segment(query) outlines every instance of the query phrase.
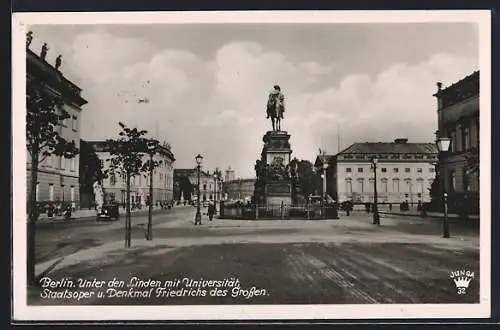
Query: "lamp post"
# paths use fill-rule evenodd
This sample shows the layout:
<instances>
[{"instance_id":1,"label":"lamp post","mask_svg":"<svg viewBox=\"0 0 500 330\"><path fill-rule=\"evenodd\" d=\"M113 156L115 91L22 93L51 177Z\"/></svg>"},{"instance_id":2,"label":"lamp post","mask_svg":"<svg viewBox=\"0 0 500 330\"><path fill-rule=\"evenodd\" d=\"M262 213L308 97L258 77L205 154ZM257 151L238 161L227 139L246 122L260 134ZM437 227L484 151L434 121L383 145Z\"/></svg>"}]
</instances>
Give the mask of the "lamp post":
<instances>
[{"instance_id":1,"label":"lamp post","mask_svg":"<svg viewBox=\"0 0 500 330\"><path fill-rule=\"evenodd\" d=\"M378 207L377 202L378 204L377 187L377 166L378 160L375 156L371 159L374 173L374 193L373 214L373 224L380 225L380 217L378 211Z\"/></svg>"},{"instance_id":2,"label":"lamp post","mask_svg":"<svg viewBox=\"0 0 500 330\"><path fill-rule=\"evenodd\" d=\"M197 209L195 217L195 225L201 224L200 202L200 173L201 165L203 158L199 153L195 158L197 165L197 175L198 179L197 184Z\"/></svg>"},{"instance_id":3,"label":"lamp post","mask_svg":"<svg viewBox=\"0 0 500 330\"><path fill-rule=\"evenodd\" d=\"M448 151L451 142L451 138L440 137L436 140L436 144L439 152L439 162L438 160L439 168L440 184L443 201L444 212L443 227L443 238L450 238L448 219L448 195L446 191L444 176L443 166L442 165L444 158L445 153Z\"/></svg>"},{"instance_id":4,"label":"lamp post","mask_svg":"<svg viewBox=\"0 0 500 330\"><path fill-rule=\"evenodd\" d=\"M325 153L323 152L322 158L323 166L323 173L322 177L323 181L323 188L322 207L322 216L324 220L326 218L325 209L325 204L327 200L327 187L326 176L328 165L327 161L326 160L327 158Z\"/></svg>"},{"instance_id":5,"label":"lamp post","mask_svg":"<svg viewBox=\"0 0 500 330\"><path fill-rule=\"evenodd\" d=\"M218 170L216 169L213 176L214 178L214 206L218 205L217 204L217 193L218 185L217 187L218 181L217 183L218 175ZM217 208L218 207L215 207L215 213Z\"/></svg>"},{"instance_id":6,"label":"lamp post","mask_svg":"<svg viewBox=\"0 0 500 330\"><path fill-rule=\"evenodd\" d=\"M147 240L152 240L152 222L153 200L153 156L155 152L156 148L156 146L154 142L150 141L147 142L147 146L149 153L150 157L149 162L149 204L148 217L147 236Z\"/></svg>"}]
</instances>

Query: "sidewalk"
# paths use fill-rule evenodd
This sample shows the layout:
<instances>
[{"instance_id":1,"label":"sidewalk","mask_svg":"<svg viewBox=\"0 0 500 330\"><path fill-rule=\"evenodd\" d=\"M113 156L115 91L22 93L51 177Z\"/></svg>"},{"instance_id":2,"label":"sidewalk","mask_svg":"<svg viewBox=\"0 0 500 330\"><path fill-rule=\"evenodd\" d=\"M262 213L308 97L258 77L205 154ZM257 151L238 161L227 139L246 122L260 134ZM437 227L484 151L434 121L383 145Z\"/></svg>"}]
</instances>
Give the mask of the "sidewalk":
<instances>
[{"instance_id":1,"label":"sidewalk","mask_svg":"<svg viewBox=\"0 0 500 330\"><path fill-rule=\"evenodd\" d=\"M96 217L96 210L92 209L93 210L83 209L84 210L79 210L72 212L70 221L88 218L92 217L92 218ZM49 222L60 221L65 220L63 215L58 216L48 217L47 214L40 214L39 219L38 217L38 222ZM131 210L131 213L139 213L143 212L146 213L150 210L146 207L144 208ZM120 207L119 210L120 215L124 215L126 211L124 208ZM153 211L157 210L161 210L161 207L157 206L153 206ZM179 208L185 206L175 206L172 208ZM163 209L166 210L168 209Z\"/></svg>"},{"instance_id":2,"label":"sidewalk","mask_svg":"<svg viewBox=\"0 0 500 330\"><path fill-rule=\"evenodd\" d=\"M412 216L421 217L421 213L417 211L379 211L379 214L391 215L404 216ZM429 218L444 218L444 213L436 212L427 212L426 217ZM479 220L479 215L468 215L467 219L472 220ZM448 214L448 218L453 219L460 219L459 215L455 214Z\"/></svg>"}]
</instances>

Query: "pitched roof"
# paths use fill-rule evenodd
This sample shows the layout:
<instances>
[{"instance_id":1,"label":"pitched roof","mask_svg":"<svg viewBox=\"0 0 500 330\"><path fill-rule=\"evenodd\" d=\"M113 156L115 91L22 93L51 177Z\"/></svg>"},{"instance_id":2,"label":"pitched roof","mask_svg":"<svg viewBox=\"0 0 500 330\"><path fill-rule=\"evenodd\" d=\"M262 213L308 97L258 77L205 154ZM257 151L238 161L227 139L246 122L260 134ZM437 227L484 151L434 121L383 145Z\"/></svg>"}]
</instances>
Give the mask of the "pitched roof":
<instances>
[{"instance_id":1,"label":"pitched roof","mask_svg":"<svg viewBox=\"0 0 500 330\"><path fill-rule=\"evenodd\" d=\"M416 143L376 142L365 142L361 143L355 143L350 146L337 154L409 154L416 153L433 154L438 152L436 145L433 143Z\"/></svg>"}]
</instances>

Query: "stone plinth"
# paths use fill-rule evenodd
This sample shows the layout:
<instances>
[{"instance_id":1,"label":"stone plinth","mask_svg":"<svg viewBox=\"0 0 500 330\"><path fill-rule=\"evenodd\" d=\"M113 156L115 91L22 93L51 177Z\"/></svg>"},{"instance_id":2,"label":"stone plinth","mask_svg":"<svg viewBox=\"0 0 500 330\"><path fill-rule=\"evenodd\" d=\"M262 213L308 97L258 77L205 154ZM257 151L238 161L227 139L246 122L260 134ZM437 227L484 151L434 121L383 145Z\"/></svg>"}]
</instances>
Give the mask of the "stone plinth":
<instances>
[{"instance_id":1,"label":"stone plinth","mask_svg":"<svg viewBox=\"0 0 500 330\"><path fill-rule=\"evenodd\" d=\"M282 203L288 205L292 204L292 182L290 176L290 163L292 151L289 144L290 135L284 131L268 131L263 137L264 145L261 154L261 159L257 161L256 165L257 179L255 186L254 199L258 204L268 204L279 205Z\"/></svg>"}]
</instances>

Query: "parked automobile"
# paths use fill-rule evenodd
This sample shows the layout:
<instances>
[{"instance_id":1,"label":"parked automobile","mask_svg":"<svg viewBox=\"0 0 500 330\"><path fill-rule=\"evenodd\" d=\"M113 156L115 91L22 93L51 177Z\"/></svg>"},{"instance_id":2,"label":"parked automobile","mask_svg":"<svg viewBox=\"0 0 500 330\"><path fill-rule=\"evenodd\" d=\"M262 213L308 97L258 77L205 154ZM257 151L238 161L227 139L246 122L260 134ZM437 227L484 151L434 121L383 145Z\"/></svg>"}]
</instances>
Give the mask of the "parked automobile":
<instances>
[{"instance_id":1,"label":"parked automobile","mask_svg":"<svg viewBox=\"0 0 500 330\"><path fill-rule=\"evenodd\" d=\"M97 216L97 220L105 221L108 220L118 220L119 218L119 204L117 203L110 203L103 205L103 206L100 213Z\"/></svg>"}]
</instances>

